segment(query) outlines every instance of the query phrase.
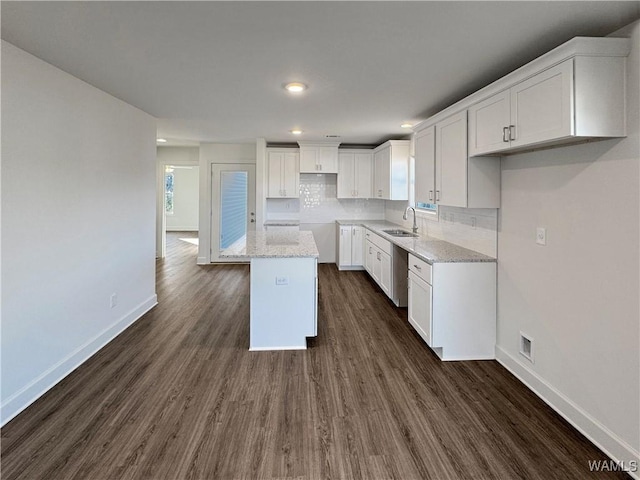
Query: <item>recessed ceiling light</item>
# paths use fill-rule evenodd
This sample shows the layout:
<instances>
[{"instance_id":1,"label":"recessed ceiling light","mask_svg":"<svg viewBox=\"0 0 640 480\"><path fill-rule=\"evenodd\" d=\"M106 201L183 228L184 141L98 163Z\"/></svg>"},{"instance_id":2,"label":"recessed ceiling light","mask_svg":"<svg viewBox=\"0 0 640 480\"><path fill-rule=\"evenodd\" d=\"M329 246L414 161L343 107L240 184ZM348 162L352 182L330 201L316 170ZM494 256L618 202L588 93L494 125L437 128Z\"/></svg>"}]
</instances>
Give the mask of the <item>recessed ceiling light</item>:
<instances>
[{"instance_id":1,"label":"recessed ceiling light","mask_svg":"<svg viewBox=\"0 0 640 480\"><path fill-rule=\"evenodd\" d=\"M401 124L401 128L412 128L413 126L413 124L406 122Z\"/></svg>"},{"instance_id":2,"label":"recessed ceiling light","mask_svg":"<svg viewBox=\"0 0 640 480\"><path fill-rule=\"evenodd\" d=\"M294 135L301 135L303 133L302 130L298 129L293 129L289 131L291 132L289 133L292 133Z\"/></svg>"},{"instance_id":3,"label":"recessed ceiling light","mask_svg":"<svg viewBox=\"0 0 640 480\"><path fill-rule=\"evenodd\" d=\"M285 89L292 93L299 93L305 90L306 90L307 86L305 84L297 82L293 82L286 85L285 84Z\"/></svg>"},{"instance_id":4,"label":"recessed ceiling light","mask_svg":"<svg viewBox=\"0 0 640 480\"><path fill-rule=\"evenodd\" d=\"M157 138L157 142L160 143L166 143L167 141L166 139L162 138Z\"/></svg>"}]
</instances>

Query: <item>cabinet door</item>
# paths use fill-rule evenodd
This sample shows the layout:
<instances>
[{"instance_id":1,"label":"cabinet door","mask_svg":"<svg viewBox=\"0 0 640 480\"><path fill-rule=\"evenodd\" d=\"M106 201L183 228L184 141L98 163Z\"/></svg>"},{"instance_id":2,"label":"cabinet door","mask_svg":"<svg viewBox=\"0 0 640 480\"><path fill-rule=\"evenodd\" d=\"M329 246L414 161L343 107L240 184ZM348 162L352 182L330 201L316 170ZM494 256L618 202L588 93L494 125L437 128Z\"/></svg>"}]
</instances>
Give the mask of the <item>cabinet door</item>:
<instances>
[{"instance_id":1,"label":"cabinet door","mask_svg":"<svg viewBox=\"0 0 640 480\"><path fill-rule=\"evenodd\" d=\"M373 256L372 270L371 275L378 285L380 285L382 262L381 263L383 253L374 245L372 245L373 252L374 258Z\"/></svg>"},{"instance_id":2,"label":"cabinet door","mask_svg":"<svg viewBox=\"0 0 640 480\"><path fill-rule=\"evenodd\" d=\"M361 266L365 263L363 262L364 246L364 228L360 226L351 226L352 232L351 240L352 238L351 249L351 264L354 266Z\"/></svg>"},{"instance_id":3,"label":"cabinet door","mask_svg":"<svg viewBox=\"0 0 640 480\"><path fill-rule=\"evenodd\" d=\"M304 147L300 147L300 173L318 173L318 147L310 147L306 146Z\"/></svg>"},{"instance_id":4,"label":"cabinet door","mask_svg":"<svg viewBox=\"0 0 640 480\"><path fill-rule=\"evenodd\" d=\"M365 270L373 277L373 268L375 255L374 252L374 247L370 241L365 240L364 245L365 250L364 254L365 260Z\"/></svg>"},{"instance_id":5,"label":"cabinet door","mask_svg":"<svg viewBox=\"0 0 640 480\"><path fill-rule=\"evenodd\" d=\"M339 251L339 266L352 266L352 227L348 226L340 226Z\"/></svg>"},{"instance_id":6,"label":"cabinet door","mask_svg":"<svg viewBox=\"0 0 640 480\"><path fill-rule=\"evenodd\" d=\"M389 147L376 153L374 158L375 166L374 178L375 188L374 197L376 198L389 199L390 189L390 159L391 149Z\"/></svg>"},{"instance_id":7,"label":"cabinet door","mask_svg":"<svg viewBox=\"0 0 640 480\"><path fill-rule=\"evenodd\" d=\"M436 203L449 206L466 207L467 203L467 111L465 110L446 119L436 124Z\"/></svg>"},{"instance_id":8,"label":"cabinet door","mask_svg":"<svg viewBox=\"0 0 640 480\"><path fill-rule=\"evenodd\" d=\"M354 156L354 163L355 167L354 172L354 183L355 197L360 198L370 198L374 197L373 192L373 155L369 153L356 153Z\"/></svg>"},{"instance_id":9,"label":"cabinet door","mask_svg":"<svg viewBox=\"0 0 640 480\"><path fill-rule=\"evenodd\" d=\"M355 195L354 177L355 157L354 153L341 153L339 155L338 164L337 187L337 198L353 198Z\"/></svg>"},{"instance_id":10,"label":"cabinet door","mask_svg":"<svg viewBox=\"0 0 640 480\"><path fill-rule=\"evenodd\" d=\"M469 119L469 156L473 156L502 151L510 147L509 135L510 117L510 91L506 90L470 107L468 111Z\"/></svg>"},{"instance_id":11,"label":"cabinet door","mask_svg":"<svg viewBox=\"0 0 640 480\"><path fill-rule=\"evenodd\" d=\"M435 125L417 133L415 139L415 202L435 204Z\"/></svg>"},{"instance_id":12,"label":"cabinet door","mask_svg":"<svg viewBox=\"0 0 640 480\"><path fill-rule=\"evenodd\" d=\"M282 179L282 173L284 153L276 152L269 152L267 162L267 197L278 198L283 196Z\"/></svg>"},{"instance_id":13,"label":"cabinet door","mask_svg":"<svg viewBox=\"0 0 640 480\"><path fill-rule=\"evenodd\" d=\"M391 283L392 279L391 264L391 259L390 255L384 252L379 252L380 264L380 271L379 284L382 289L387 295L387 296L391 297L391 291L392 286Z\"/></svg>"},{"instance_id":14,"label":"cabinet door","mask_svg":"<svg viewBox=\"0 0 640 480\"><path fill-rule=\"evenodd\" d=\"M409 272L408 283L408 319L411 324L425 341L427 345L432 346L432 286L422 280L412 272Z\"/></svg>"},{"instance_id":15,"label":"cabinet door","mask_svg":"<svg viewBox=\"0 0 640 480\"><path fill-rule=\"evenodd\" d=\"M283 154L282 167L282 182L283 196L289 198L299 198L299 154L291 152Z\"/></svg>"},{"instance_id":16,"label":"cabinet door","mask_svg":"<svg viewBox=\"0 0 640 480\"><path fill-rule=\"evenodd\" d=\"M514 127L511 133L511 147L525 146L570 136L574 130L573 105L573 60L570 59L535 76L518 84L511 88L511 123Z\"/></svg>"},{"instance_id":17,"label":"cabinet door","mask_svg":"<svg viewBox=\"0 0 640 480\"><path fill-rule=\"evenodd\" d=\"M321 146L319 148L317 161L319 168L318 170L323 173L338 173L338 148L335 146L326 146L328 147Z\"/></svg>"}]
</instances>

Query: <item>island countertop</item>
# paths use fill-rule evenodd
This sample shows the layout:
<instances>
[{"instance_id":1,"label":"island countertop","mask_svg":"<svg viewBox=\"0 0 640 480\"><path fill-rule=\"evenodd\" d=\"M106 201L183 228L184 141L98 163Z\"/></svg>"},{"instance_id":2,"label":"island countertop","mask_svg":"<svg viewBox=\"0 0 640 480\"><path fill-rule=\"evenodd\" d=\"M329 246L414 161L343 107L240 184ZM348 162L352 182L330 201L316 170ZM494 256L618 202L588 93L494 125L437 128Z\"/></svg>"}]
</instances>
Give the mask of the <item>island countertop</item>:
<instances>
[{"instance_id":1,"label":"island countertop","mask_svg":"<svg viewBox=\"0 0 640 480\"><path fill-rule=\"evenodd\" d=\"M256 231L247 233L245 242L239 242L220 252L220 257L231 258L284 258L307 257L319 258L319 253L312 232L308 231Z\"/></svg>"}]
</instances>

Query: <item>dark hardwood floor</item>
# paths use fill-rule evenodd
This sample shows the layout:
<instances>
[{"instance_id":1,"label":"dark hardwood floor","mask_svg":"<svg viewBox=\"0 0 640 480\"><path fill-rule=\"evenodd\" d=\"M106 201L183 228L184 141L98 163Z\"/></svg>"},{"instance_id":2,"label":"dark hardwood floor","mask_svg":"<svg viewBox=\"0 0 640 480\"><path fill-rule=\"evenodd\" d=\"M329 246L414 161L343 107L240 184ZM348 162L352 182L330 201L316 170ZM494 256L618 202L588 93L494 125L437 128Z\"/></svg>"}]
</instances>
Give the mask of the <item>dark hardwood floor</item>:
<instances>
[{"instance_id":1,"label":"dark hardwood floor","mask_svg":"<svg viewBox=\"0 0 640 480\"><path fill-rule=\"evenodd\" d=\"M168 234L168 258L157 262L157 306L1 430L2 475L3 479L404 479L546 479L627 478L621 473L591 474L587 460L604 459L604 455L495 361L441 363L406 322L406 309L396 309L364 272L338 272L334 264L319 265L320 284L318 336L306 351L249 352L249 266L196 266L196 247L184 240L194 234Z\"/></svg>"}]
</instances>

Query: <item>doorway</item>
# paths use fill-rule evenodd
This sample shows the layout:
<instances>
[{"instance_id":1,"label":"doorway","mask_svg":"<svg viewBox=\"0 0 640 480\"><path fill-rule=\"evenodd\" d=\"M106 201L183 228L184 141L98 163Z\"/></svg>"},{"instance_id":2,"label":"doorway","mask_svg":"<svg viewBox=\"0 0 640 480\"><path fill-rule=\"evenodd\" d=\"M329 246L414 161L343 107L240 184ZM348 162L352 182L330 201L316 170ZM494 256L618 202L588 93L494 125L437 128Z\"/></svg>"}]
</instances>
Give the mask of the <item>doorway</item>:
<instances>
[{"instance_id":1,"label":"doorway","mask_svg":"<svg viewBox=\"0 0 640 480\"><path fill-rule=\"evenodd\" d=\"M238 259L220 258L220 252L225 249L245 242L247 232L255 230L255 164L211 164L211 190L212 194L211 217L211 263L221 263L228 262L239 263Z\"/></svg>"}]
</instances>

